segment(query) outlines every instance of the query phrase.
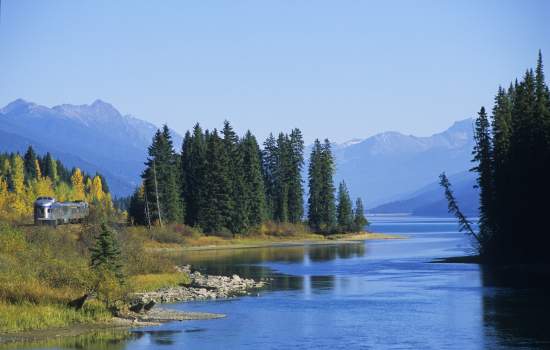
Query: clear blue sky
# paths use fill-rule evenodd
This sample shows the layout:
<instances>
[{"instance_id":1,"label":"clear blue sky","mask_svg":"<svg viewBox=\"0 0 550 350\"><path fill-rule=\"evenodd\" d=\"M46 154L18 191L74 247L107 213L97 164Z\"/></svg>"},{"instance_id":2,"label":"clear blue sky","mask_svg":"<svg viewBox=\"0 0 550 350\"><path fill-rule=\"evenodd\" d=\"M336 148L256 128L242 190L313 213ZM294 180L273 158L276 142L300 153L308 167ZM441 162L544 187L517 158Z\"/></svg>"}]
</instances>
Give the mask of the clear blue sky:
<instances>
[{"instance_id":1,"label":"clear blue sky","mask_svg":"<svg viewBox=\"0 0 550 350\"><path fill-rule=\"evenodd\" d=\"M481 105L490 105L498 84L506 84L535 63L537 50L542 49L550 68L550 1L344 1L236 1L144 1L2 0L0 31L0 106L20 97L47 106L64 103L85 104L99 98L110 102L124 114L131 114L159 125L165 122L181 133L198 121L208 128L220 126L225 118L230 119L240 133L249 128L262 139L270 132L301 127L308 143L317 136L339 142L388 130L425 135L444 129L454 121L474 115Z\"/></svg>"}]
</instances>

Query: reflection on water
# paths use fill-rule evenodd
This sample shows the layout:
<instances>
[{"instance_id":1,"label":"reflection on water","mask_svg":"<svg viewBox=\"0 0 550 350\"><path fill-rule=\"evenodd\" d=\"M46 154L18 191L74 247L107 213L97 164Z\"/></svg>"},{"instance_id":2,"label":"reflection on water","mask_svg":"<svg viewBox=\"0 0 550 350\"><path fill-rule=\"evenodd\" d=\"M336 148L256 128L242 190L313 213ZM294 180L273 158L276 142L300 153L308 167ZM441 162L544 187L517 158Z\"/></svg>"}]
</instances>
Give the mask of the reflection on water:
<instances>
[{"instance_id":1,"label":"reflection on water","mask_svg":"<svg viewBox=\"0 0 550 350\"><path fill-rule=\"evenodd\" d=\"M1 350L14 349L43 349L47 348L64 349L80 349L103 350L111 350L126 349L128 341L139 338L141 334L123 330L102 330L98 331L93 331L79 336L61 337L51 334L51 339L40 341L33 341L31 335L28 342L22 343L10 343L0 346Z\"/></svg>"},{"instance_id":2,"label":"reflection on water","mask_svg":"<svg viewBox=\"0 0 550 350\"><path fill-rule=\"evenodd\" d=\"M214 250L194 251L178 254L177 262L181 264L190 264L202 271L207 273L229 275L233 273L249 277L259 278L263 278L271 275L271 271L262 266L263 262L276 261L280 263L308 264L315 262L339 259L347 259L357 257L363 257L366 253L366 246L360 242L356 244L340 245L336 244L330 245L291 246L287 247L272 247L241 249L234 250L230 249Z\"/></svg>"},{"instance_id":3,"label":"reflection on water","mask_svg":"<svg viewBox=\"0 0 550 350\"><path fill-rule=\"evenodd\" d=\"M483 298L483 314L487 335L496 339L500 346L550 347L550 328L549 324L550 306L550 301L548 297L550 293L548 274L536 269L524 267L516 268L505 268L481 267L483 284L486 288Z\"/></svg>"},{"instance_id":4,"label":"reflection on water","mask_svg":"<svg viewBox=\"0 0 550 350\"><path fill-rule=\"evenodd\" d=\"M455 222L445 219L407 218L386 218L373 219L373 231L407 234L408 240L370 241L365 244L322 246L265 248L191 252L175 257L179 263L189 263L208 273L230 275L234 273L247 277L270 279L270 285L261 295L220 301L175 304L170 307L181 310L225 313L227 317L222 319L173 323L133 332L135 338L105 348L146 349L275 349L286 348L319 349L391 348L400 349L460 349L537 348L550 346L550 323L545 320L550 312L547 288L533 286L533 272L483 268L473 264L452 264L430 263L434 258L463 255L470 250L468 238L457 232Z\"/></svg>"}]
</instances>

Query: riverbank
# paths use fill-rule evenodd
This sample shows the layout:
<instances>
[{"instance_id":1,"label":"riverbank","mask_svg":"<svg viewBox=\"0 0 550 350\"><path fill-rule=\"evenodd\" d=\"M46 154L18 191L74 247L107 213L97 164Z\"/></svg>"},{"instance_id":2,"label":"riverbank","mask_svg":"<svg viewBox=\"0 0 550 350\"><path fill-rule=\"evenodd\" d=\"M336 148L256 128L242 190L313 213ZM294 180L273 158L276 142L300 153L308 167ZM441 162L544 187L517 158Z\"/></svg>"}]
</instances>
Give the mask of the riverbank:
<instances>
[{"instance_id":1,"label":"riverbank","mask_svg":"<svg viewBox=\"0 0 550 350\"><path fill-rule=\"evenodd\" d=\"M189 275L190 279L190 284L164 288L152 292L136 293L132 296L130 309L142 311L148 305L152 304L184 302L198 300L219 299L223 299L250 294L251 291L259 290L265 286L266 281L256 281L252 279L243 278L237 275L228 276L208 275L204 275L197 271L192 272L190 265L180 267L181 271Z\"/></svg>"},{"instance_id":2,"label":"riverbank","mask_svg":"<svg viewBox=\"0 0 550 350\"><path fill-rule=\"evenodd\" d=\"M194 320L203 320L221 318L225 317L225 314L190 312L186 312L166 309L160 307L156 307L146 314L138 315L132 319L128 318L113 317L107 321L101 323L77 324L69 326L26 331L10 333L0 333L0 349L10 348L11 346L22 345L28 346L35 342L39 342L42 346L44 342L69 342L80 337L92 336L96 338L97 334L101 334L105 341L111 342L119 337L126 338L130 336L130 329L151 326L157 326L163 323L170 322Z\"/></svg>"},{"instance_id":3,"label":"riverbank","mask_svg":"<svg viewBox=\"0 0 550 350\"><path fill-rule=\"evenodd\" d=\"M331 236L327 236L312 234L300 237L292 236L291 237L257 236L238 236L234 238L209 237L205 237L208 241L204 239L199 241L187 241L185 245L173 244L156 244L147 246L148 251L161 252L181 252L211 250L240 249L280 247L305 246L334 245L343 244L357 244L369 240L407 239L407 236L380 233L366 232L359 233L339 234Z\"/></svg>"},{"instance_id":4,"label":"riverbank","mask_svg":"<svg viewBox=\"0 0 550 350\"><path fill-rule=\"evenodd\" d=\"M177 267L180 274L189 276L184 285L168 286L153 291L133 293L130 297L128 308L113 317L106 318L96 323L91 319L69 326L14 332L0 332L0 345L34 342L67 337L77 337L105 330L124 332L132 328L150 326L156 326L166 322L213 319L226 317L222 314L189 312L168 309L155 305L159 304L200 300L228 298L241 295L245 295L264 286L265 282L242 278L236 275L228 276L204 275L197 271L192 272L190 266Z\"/></svg>"}]
</instances>

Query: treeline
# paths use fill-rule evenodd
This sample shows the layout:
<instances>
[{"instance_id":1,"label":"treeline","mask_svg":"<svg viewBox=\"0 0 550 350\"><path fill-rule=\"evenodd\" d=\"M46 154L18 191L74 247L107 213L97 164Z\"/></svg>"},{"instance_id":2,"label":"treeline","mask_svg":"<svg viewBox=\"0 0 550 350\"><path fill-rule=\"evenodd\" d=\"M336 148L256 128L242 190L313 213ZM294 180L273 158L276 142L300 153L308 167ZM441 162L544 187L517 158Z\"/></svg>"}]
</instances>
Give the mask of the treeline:
<instances>
[{"instance_id":1,"label":"treeline","mask_svg":"<svg viewBox=\"0 0 550 350\"><path fill-rule=\"evenodd\" d=\"M547 251L550 243L547 215L550 195L550 93L544 77L542 56L540 52L535 72L531 69L526 71L521 81L515 81L506 89L499 87L490 118L482 106L475 123L475 147L473 151L475 166L472 170L477 173L477 184L480 190L480 205L479 232L474 234L477 240L481 254L493 260L523 262L541 262L550 260L550 256ZM453 204L452 192L447 191L451 196L450 204ZM448 181L445 187L449 189Z\"/></svg>"},{"instance_id":2,"label":"treeline","mask_svg":"<svg viewBox=\"0 0 550 350\"><path fill-rule=\"evenodd\" d=\"M261 149L254 135L249 130L242 138L236 134L230 123L226 121L222 130L203 130L199 124L185 134L181 153L175 152L169 130L167 126L157 131L149 148L146 167L142 175L143 182L131 198L128 211L131 223L143 225L174 223L183 223L200 229L207 234L228 235L249 232L265 222L304 224L304 188L302 178L304 163L304 143L301 131L294 128L289 134L281 133L276 137L271 134L265 141ZM315 232L328 233L361 231L367 223L361 201L357 199L355 211L345 184L341 184L337 202L333 183L334 161L329 141L325 140L323 146L317 139L310 158L309 174L308 224Z\"/></svg>"},{"instance_id":3,"label":"treeline","mask_svg":"<svg viewBox=\"0 0 550 350\"><path fill-rule=\"evenodd\" d=\"M30 145L23 157L17 153L0 153L0 218L18 219L32 214L33 203L38 196L48 196L55 197L58 201L79 200L85 200L92 203L97 202L101 203L108 208L112 207L111 197L108 186L104 178L99 174L91 175L83 172L78 168L69 169L63 165L61 161L54 159L49 152L40 157Z\"/></svg>"}]
</instances>

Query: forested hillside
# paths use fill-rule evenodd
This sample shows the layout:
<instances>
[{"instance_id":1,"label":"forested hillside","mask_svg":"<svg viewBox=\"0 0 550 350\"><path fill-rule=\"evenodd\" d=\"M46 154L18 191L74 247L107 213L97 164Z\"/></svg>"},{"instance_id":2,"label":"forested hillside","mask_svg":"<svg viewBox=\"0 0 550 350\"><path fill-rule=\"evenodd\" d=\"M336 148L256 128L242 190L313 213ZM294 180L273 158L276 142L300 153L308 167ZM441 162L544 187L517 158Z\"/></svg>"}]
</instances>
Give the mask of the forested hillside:
<instances>
[{"instance_id":1,"label":"forested hillside","mask_svg":"<svg viewBox=\"0 0 550 350\"><path fill-rule=\"evenodd\" d=\"M550 259L547 250L550 243L547 220L548 202L550 194L550 93L544 77L542 56L539 51L537 67L526 71L521 81L514 81L507 89L499 87L495 100L491 117L482 106L475 123L474 171L477 175L477 185L480 189L479 202L480 207L479 232L474 232L469 229L469 223L463 217L460 209L456 204L449 182L445 175L441 175L441 183L445 188L450 210L460 218L463 228L475 237L481 254L493 260L520 262L546 262Z\"/></svg>"},{"instance_id":2,"label":"forested hillside","mask_svg":"<svg viewBox=\"0 0 550 350\"><path fill-rule=\"evenodd\" d=\"M34 201L40 196L49 196L54 197L59 201L85 200L91 203L96 203L108 208L112 207L111 195L105 179L99 174L92 175L83 172L78 168L68 169L61 161L54 159L50 152L42 156L35 153L33 148L29 147L23 156L17 153L0 153L0 219L24 220L32 215Z\"/></svg>"},{"instance_id":3,"label":"forested hillside","mask_svg":"<svg viewBox=\"0 0 550 350\"><path fill-rule=\"evenodd\" d=\"M77 167L89 173L101 172L109 182L113 196L117 197L130 195L138 183L143 161L143 155L151 138L157 129L153 124L121 113L109 103L99 100L87 105L76 105L66 104L48 107L19 99L10 103L0 110L0 152L14 152L24 153L30 144L39 153L44 154L50 152L69 167ZM174 134L172 135L179 147L181 136Z\"/></svg>"},{"instance_id":4,"label":"forested hillside","mask_svg":"<svg viewBox=\"0 0 550 350\"><path fill-rule=\"evenodd\" d=\"M235 133L230 123L226 121L222 130L203 131L199 124L185 134L181 152L176 154L168 126L157 132L149 149L146 167L142 175L143 183L132 196L129 209L131 223L150 226L155 224L182 223L198 228L208 234L227 235L261 230L261 225L268 222L302 225L304 218L304 187L301 173L304 166L304 144L301 132L298 128L287 134L270 135L261 148L251 131L240 137ZM309 195L307 204L308 210L308 224L316 232L328 233L361 231L366 223L362 201L358 198L354 211L345 183L340 184L337 203L334 182L334 157L328 139L322 145L317 139L311 152L308 173Z\"/></svg>"}]
</instances>

